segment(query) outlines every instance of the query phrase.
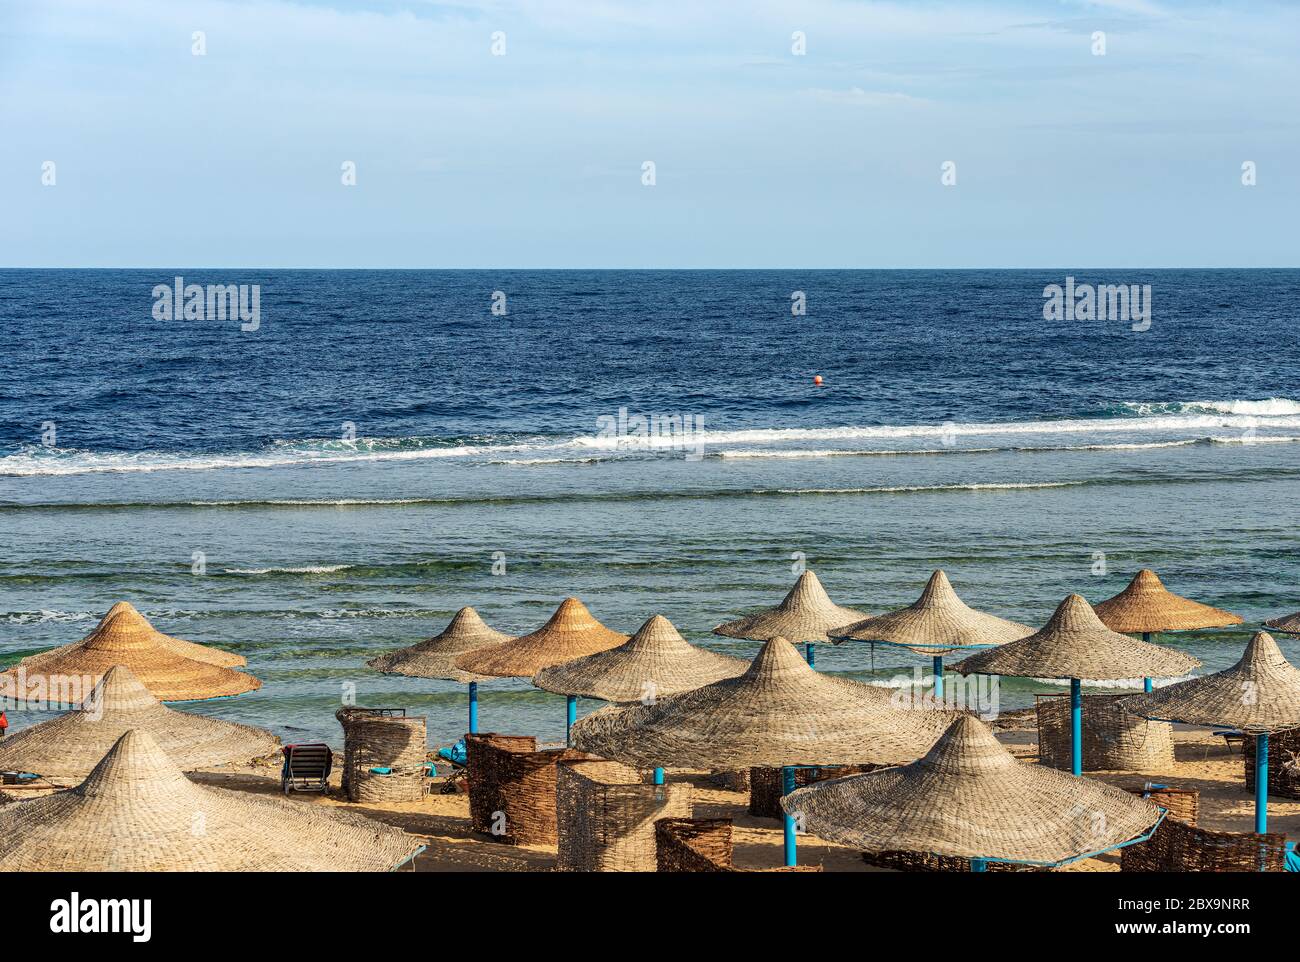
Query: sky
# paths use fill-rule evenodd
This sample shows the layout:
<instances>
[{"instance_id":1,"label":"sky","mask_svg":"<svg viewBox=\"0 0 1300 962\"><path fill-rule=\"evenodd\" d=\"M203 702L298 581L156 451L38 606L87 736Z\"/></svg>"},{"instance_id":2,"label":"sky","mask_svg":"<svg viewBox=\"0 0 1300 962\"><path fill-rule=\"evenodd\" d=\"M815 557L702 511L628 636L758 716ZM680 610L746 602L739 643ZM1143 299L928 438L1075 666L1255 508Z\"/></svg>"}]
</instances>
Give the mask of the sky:
<instances>
[{"instance_id":1,"label":"sky","mask_svg":"<svg viewBox=\"0 0 1300 962\"><path fill-rule=\"evenodd\" d=\"M1300 265L1300 3L1250 2L864 2L860 0L495 0L437 3L414 0L203 0L0 0L0 267L478 267L561 268L1292 267ZM1255 185L1242 185L1245 162L1254 163ZM355 184L343 184L346 163L355 164Z\"/></svg>"}]
</instances>

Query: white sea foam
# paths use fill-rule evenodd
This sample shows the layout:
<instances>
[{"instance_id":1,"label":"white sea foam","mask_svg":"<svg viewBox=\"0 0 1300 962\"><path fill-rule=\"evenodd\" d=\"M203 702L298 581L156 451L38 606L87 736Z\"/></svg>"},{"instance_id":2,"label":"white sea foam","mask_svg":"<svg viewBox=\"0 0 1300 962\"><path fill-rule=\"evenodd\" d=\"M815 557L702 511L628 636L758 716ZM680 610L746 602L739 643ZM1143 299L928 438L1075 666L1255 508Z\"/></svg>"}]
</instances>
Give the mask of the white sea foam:
<instances>
[{"instance_id":1,"label":"white sea foam","mask_svg":"<svg viewBox=\"0 0 1300 962\"><path fill-rule=\"evenodd\" d=\"M102 615L89 612L69 612L43 609L35 612L12 612L5 615L5 621L10 624L21 625L86 621L97 621Z\"/></svg>"},{"instance_id":2,"label":"white sea foam","mask_svg":"<svg viewBox=\"0 0 1300 962\"><path fill-rule=\"evenodd\" d=\"M999 422L885 425L808 428L766 428L696 432L705 449L731 445L750 446L717 452L723 458L793 458L986 453L1000 448L963 446L953 442L958 438L1011 438L1125 433L1138 435L1195 434L1191 438L1138 440L1130 442L1023 446L1012 450L1137 450L1210 441L1222 444L1295 442L1296 436L1267 433L1300 428L1300 402L1280 397L1261 401L1123 402L1123 415L1113 417ZM313 439L275 442L256 452L209 454L174 452L107 452L27 446L0 459L0 476L54 476L98 473L225 470L366 462L485 458L492 462L522 465L585 463L600 459L587 456L567 457L563 452L608 451L613 456L675 450L680 438L651 436L630 447L617 438L592 434L561 440L538 438L532 440L450 444L438 438ZM920 449L854 447L873 440L931 442ZM822 442L815 448L780 448L810 442ZM934 439L943 440L945 447L934 447Z\"/></svg>"}]
</instances>

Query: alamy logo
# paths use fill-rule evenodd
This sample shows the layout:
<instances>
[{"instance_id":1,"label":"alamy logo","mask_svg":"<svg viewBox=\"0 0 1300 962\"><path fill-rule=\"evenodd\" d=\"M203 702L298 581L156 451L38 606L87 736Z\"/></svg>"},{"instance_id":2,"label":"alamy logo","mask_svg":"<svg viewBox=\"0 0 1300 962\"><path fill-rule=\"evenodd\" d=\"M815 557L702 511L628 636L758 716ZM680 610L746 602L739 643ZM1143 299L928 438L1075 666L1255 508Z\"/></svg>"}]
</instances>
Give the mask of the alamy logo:
<instances>
[{"instance_id":1,"label":"alamy logo","mask_svg":"<svg viewBox=\"0 0 1300 962\"><path fill-rule=\"evenodd\" d=\"M1043 290L1044 303L1042 316L1044 320L1111 320L1132 321L1132 330L1141 332L1150 328L1152 315L1152 285L1109 285L1075 284L1074 276L1066 276L1065 285L1049 284Z\"/></svg>"},{"instance_id":2,"label":"alamy logo","mask_svg":"<svg viewBox=\"0 0 1300 962\"><path fill-rule=\"evenodd\" d=\"M81 899L78 892L73 892L69 899L57 899L51 903L50 931L57 934L102 933L130 933L134 942L148 942L151 937L151 899Z\"/></svg>"},{"instance_id":3,"label":"alamy logo","mask_svg":"<svg viewBox=\"0 0 1300 962\"><path fill-rule=\"evenodd\" d=\"M673 415L649 414L629 414L627 407L620 407L616 415L602 415L597 418L597 436L599 445L617 448L654 448L686 451L685 460L699 460L703 458L705 440L702 414Z\"/></svg>"},{"instance_id":4,"label":"alamy logo","mask_svg":"<svg viewBox=\"0 0 1300 962\"><path fill-rule=\"evenodd\" d=\"M156 320L241 320L241 331L255 332L260 326L260 285L213 285L185 284L184 278L177 276L172 286L162 284L154 286L152 293L154 300L152 315Z\"/></svg>"}]
</instances>

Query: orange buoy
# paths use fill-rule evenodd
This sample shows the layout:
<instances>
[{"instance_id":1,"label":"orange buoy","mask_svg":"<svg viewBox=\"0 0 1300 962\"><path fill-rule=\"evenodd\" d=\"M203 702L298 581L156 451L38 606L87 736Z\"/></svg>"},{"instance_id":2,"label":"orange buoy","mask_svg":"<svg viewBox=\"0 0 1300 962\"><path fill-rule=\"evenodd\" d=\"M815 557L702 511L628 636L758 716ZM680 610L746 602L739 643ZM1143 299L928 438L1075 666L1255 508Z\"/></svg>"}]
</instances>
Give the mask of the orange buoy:
<instances>
[{"instance_id":1,"label":"orange buoy","mask_svg":"<svg viewBox=\"0 0 1300 962\"><path fill-rule=\"evenodd\" d=\"M823 379L821 375L815 375L813 379L813 384L820 387L823 383Z\"/></svg>"}]
</instances>

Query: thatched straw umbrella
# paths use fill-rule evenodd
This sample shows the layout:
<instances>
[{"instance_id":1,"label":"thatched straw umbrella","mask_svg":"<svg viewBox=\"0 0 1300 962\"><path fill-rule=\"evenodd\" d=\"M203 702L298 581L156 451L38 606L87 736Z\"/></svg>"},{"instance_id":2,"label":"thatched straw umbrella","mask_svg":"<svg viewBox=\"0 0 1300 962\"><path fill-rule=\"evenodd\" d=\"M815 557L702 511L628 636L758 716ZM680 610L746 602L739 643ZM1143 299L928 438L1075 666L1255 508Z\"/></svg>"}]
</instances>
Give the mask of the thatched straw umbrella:
<instances>
[{"instance_id":1,"label":"thatched straw umbrella","mask_svg":"<svg viewBox=\"0 0 1300 962\"><path fill-rule=\"evenodd\" d=\"M408 833L356 814L277 798L202 786L189 780L146 731L125 732L78 788L0 808L0 871L281 871L384 871L405 863L424 848Z\"/></svg>"},{"instance_id":2,"label":"thatched straw umbrella","mask_svg":"<svg viewBox=\"0 0 1300 962\"><path fill-rule=\"evenodd\" d=\"M148 732L182 769L188 770L263 757L277 750L279 739L264 730L167 708L159 702L126 666L111 667L80 708L28 728L0 742L0 769L35 772L47 777L83 780L126 731L136 729Z\"/></svg>"},{"instance_id":3,"label":"thatched straw umbrella","mask_svg":"<svg viewBox=\"0 0 1300 962\"><path fill-rule=\"evenodd\" d=\"M959 673L1071 679L1072 771L1075 776L1082 773L1082 680L1102 681L1120 678L1155 677L1174 677L1186 674L1201 664L1198 660L1180 651L1139 641L1108 629L1081 595L1073 594L1064 599L1044 628L1027 637L971 655L954 666Z\"/></svg>"},{"instance_id":4,"label":"thatched straw umbrella","mask_svg":"<svg viewBox=\"0 0 1300 962\"><path fill-rule=\"evenodd\" d=\"M414 645L379 656L367 662L368 666L382 672L422 678L451 680L468 684L468 733L478 733L478 682L490 680L491 676L461 670L455 667L456 658L465 653L511 641L513 637L489 627L472 607L465 606L458 610L447 627L441 633Z\"/></svg>"},{"instance_id":5,"label":"thatched straw umbrella","mask_svg":"<svg viewBox=\"0 0 1300 962\"><path fill-rule=\"evenodd\" d=\"M0 675L0 692L10 689L18 699L33 699L35 691L45 690L47 700L56 700L49 695L76 686L71 683L89 679L87 689L115 665L124 665L130 668L138 680L162 701L200 700L241 694L261 687L261 682L250 675L178 653L174 640L156 631L132 610L121 609L114 617L107 616L98 628L81 641L31 657ZM83 688L72 703L82 702L88 692Z\"/></svg>"},{"instance_id":6,"label":"thatched straw umbrella","mask_svg":"<svg viewBox=\"0 0 1300 962\"><path fill-rule=\"evenodd\" d=\"M560 694L598 699L617 704L646 703L741 674L748 668L749 662L689 645L666 617L655 615L646 621L628 641L619 647L543 669L532 678L535 687ZM655 767L655 782L662 782L663 768Z\"/></svg>"},{"instance_id":7,"label":"thatched straw umbrella","mask_svg":"<svg viewBox=\"0 0 1300 962\"><path fill-rule=\"evenodd\" d=\"M1242 616L1185 598L1169 591L1154 571L1143 568L1122 592L1094 606L1097 616L1111 630L1124 633L1141 633L1143 642L1152 642L1155 634L1160 632L1222 627L1243 623ZM1151 679L1144 679L1144 691L1152 691Z\"/></svg>"},{"instance_id":8,"label":"thatched straw umbrella","mask_svg":"<svg viewBox=\"0 0 1300 962\"><path fill-rule=\"evenodd\" d=\"M642 705L605 708L584 718L573 729L574 747L645 769L668 762L685 767L718 770L758 767L783 768L786 791L792 791L795 767L852 764L893 764L916 758L930 747L954 716L931 707L900 708L888 691L874 686L821 674L808 665L789 641L779 638L768 641L744 674ZM786 861L794 865L794 822L787 817L785 825Z\"/></svg>"},{"instance_id":9,"label":"thatched straw umbrella","mask_svg":"<svg viewBox=\"0 0 1300 962\"><path fill-rule=\"evenodd\" d=\"M627 641L629 637L606 627L595 618L581 601L573 596L563 601L542 628L504 643L490 646L458 656L453 665L460 670L495 677L531 677L547 667L617 647ZM566 701L566 732L571 729L576 719L577 696L571 694Z\"/></svg>"},{"instance_id":10,"label":"thatched straw umbrella","mask_svg":"<svg viewBox=\"0 0 1300 962\"><path fill-rule=\"evenodd\" d=\"M869 851L900 850L971 859L971 871L983 871L990 860L1052 867L1145 840L1164 815L1158 807L1132 794L1095 781L1071 777L1048 768L1019 762L995 739L989 728L971 715L960 715L924 757L906 766L825 781L799 789L781 801L785 812L799 816L808 831L819 837Z\"/></svg>"},{"instance_id":11,"label":"thatched straw umbrella","mask_svg":"<svg viewBox=\"0 0 1300 962\"><path fill-rule=\"evenodd\" d=\"M58 655L99 636L140 637L149 639L183 657L220 667L237 668L247 664L246 658L234 653L174 637L158 631L131 603L123 601L114 604L94 628L83 640L58 647L26 657L19 662L31 671L37 669L44 658Z\"/></svg>"},{"instance_id":12,"label":"thatched straw umbrella","mask_svg":"<svg viewBox=\"0 0 1300 962\"><path fill-rule=\"evenodd\" d=\"M940 569L933 572L918 600L908 607L843 626L828 633L836 644L845 641L862 641L903 647L932 658L935 698L943 698L944 655L963 650L989 648L1033 634L1032 628L972 609L961 600L952 587L945 572Z\"/></svg>"},{"instance_id":13,"label":"thatched straw umbrella","mask_svg":"<svg viewBox=\"0 0 1300 962\"><path fill-rule=\"evenodd\" d=\"M1264 622L1264 626L1289 635L1300 635L1300 612L1294 613Z\"/></svg>"},{"instance_id":14,"label":"thatched straw umbrella","mask_svg":"<svg viewBox=\"0 0 1300 962\"><path fill-rule=\"evenodd\" d=\"M1230 668L1168 686L1158 691L1123 701L1125 709L1144 717L1207 726L1227 726L1255 736L1256 742L1256 832L1263 835L1267 828L1268 740L1269 733L1300 727L1300 671L1288 662L1271 636L1261 631L1254 635L1240 660Z\"/></svg>"},{"instance_id":15,"label":"thatched straw umbrella","mask_svg":"<svg viewBox=\"0 0 1300 962\"><path fill-rule=\"evenodd\" d=\"M868 617L865 612L840 606L832 602L817 576L809 569L801 574L792 588L778 606L715 627L712 632L725 637L764 642L780 637L797 644L804 643L807 663L815 664L813 644L831 642L828 631Z\"/></svg>"}]
</instances>

